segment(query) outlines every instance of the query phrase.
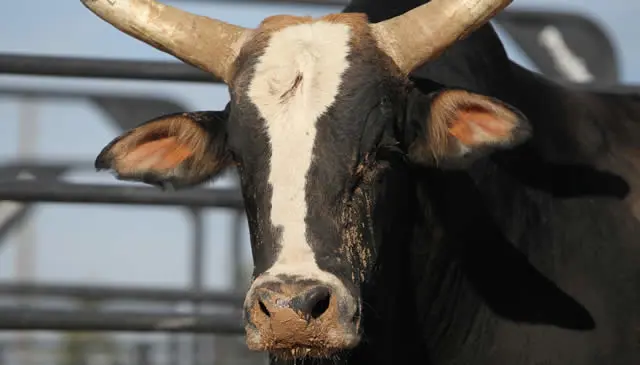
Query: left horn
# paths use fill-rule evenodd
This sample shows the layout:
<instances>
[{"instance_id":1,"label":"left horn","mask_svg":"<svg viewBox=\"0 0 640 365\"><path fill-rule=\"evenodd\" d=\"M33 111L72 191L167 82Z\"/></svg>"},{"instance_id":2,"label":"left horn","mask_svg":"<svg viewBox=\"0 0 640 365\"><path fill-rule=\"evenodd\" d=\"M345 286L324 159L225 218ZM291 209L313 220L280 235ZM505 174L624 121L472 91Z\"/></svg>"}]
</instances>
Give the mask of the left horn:
<instances>
[{"instance_id":1,"label":"left horn","mask_svg":"<svg viewBox=\"0 0 640 365\"><path fill-rule=\"evenodd\" d=\"M406 75L427 61L436 57L456 41L463 38L487 22L500 11L510 4L514 0L433 0L428 3L420 6L408 12L382 22L371 25L372 31L380 46L395 62Z\"/></svg>"},{"instance_id":2,"label":"left horn","mask_svg":"<svg viewBox=\"0 0 640 365\"><path fill-rule=\"evenodd\" d=\"M94 13L104 20L120 30L160 50L170 54L187 63L213 74L228 84L230 76L230 69L242 46L248 29L206 17L188 13L173 7L162 4L152 0L81 0L84 5Z\"/></svg>"}]
</instances>

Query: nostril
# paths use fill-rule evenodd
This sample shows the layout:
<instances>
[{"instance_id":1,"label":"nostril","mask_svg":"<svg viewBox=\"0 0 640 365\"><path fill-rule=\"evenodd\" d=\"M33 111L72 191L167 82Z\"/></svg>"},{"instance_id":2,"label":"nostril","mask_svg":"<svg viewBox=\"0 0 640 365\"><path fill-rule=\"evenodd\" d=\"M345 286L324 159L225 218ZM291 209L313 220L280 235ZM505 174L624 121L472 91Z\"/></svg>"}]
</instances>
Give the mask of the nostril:
<instances>
[{"instance_id":1,"label":"nostril","mask_svg":"<svg viewBox=\"0 0 640 365\"><path fill-rule=\"evenodd\" d=\"M323 286L318 286L309 290L292 301L292 307L296 310L298 310L306 316L316 319L324 314L330 306L331 294L329 289Z\"/></svg>"},{"instance_id":2,"label":"nostril","mask_svg":"<svg viewBox=\"0 0 640 365\"><path fill-rule=\"evenodd\" d=\"M259 306L261 311L268 317L270 317L271 316L269 311L266 306L261 299L260 301L259 299Z\"/></svg>"},{"instance_id":3,"label":"nostril","mask_svg":"<svg viewBox=\"0 0 640 365\"><path fill-rule=\"evenodd\" d=\"M322 296L312 308L311 313L312 318L316 319L326 312L329 307L331 296L329 292L327 292L326 295Z\"/></svg>"}]
</instances>

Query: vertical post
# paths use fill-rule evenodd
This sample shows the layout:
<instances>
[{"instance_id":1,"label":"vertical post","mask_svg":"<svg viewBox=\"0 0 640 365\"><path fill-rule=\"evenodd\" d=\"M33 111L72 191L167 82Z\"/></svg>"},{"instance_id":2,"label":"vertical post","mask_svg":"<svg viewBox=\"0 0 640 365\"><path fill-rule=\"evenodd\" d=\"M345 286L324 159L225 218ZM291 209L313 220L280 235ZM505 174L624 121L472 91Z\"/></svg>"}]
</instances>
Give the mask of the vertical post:
<instances>
[{"instance_id":1,"label":"vertical post","mask_svg":"<svg viewBox=\"0 0 640 365\"><path fill-rule=\"evenodd\" d=\"M180 358L180 346L178 338L178 335L170 334L168 339L167 354L168 361L169 365L181 365Z\"/></svg>"},{"instance_id":2,"label":"vertical post","mask_svg":"<svg viewBox=\"0 0 640 365\"><path fill-rule=\"evenodd\" d=\"M17 156L18 160L28 159L34 157L37 139L37 119L36 100L28 97L22 97L20 105L20 113L18 131L18 147ZM28 218L22 222L18 232L18 242L15 260L15 275L17 280L21 282L32 281L35 269L34 253L34 230L32 225Z\"/></svg>"},{"instance_id":3,"label":"vertical post","mask_svg":"<svg viewBox=\"0 0 640 365\"><path fill-rule=\"evenodd\" d=\"M14 273L16 281L23 283L33 281L35 270L35 231L31 220L27 215L18 228L16 236L16 253L15 258ZM33 98L23 97L20 101L20 109L18 123L18 145L17 156L18 160L30 158L34 156L36 147L38 129L37 120L37 100ZM30 363L30 358L29 353L31 352L29 348L30 336L26 334L20 334L17 339L19 351L18 355L20 363ZM27 299L21 299L19 304L28 305Z\"/></svg>"},{"instance_id":4,"label":"vertical post","mask_svg":"<svg viewBox=\"0 0 640 365\"><path fill-rule=\"evenodd\" d=\"M6 347L7 347L5 343L0 343L0 365L8 365L8 362L6 358Z\"/></svg>"},{"instance_id":5,"label":"vertical post","mask_svg":"<svg viewBox=\"0 0 640 365\"><path fill-rule=\"evenodd\" d=\"M234 291L238 290L240 286L248 284L244 282L246 281L242 256L243 248L243 234L245 226L245 212L243 208L234 211L232 236L231 261L233 265L232 286ZM240 180L237 173L233 175L236 186L240 187Z\"/></svg>"},{"instance_id":6,"label":"vertical post","mask_svg":"<svg viewBox=\"0 0 640 365\"><path fill-rule=\"evenodd\" d=\"M205 253L204 230L204 221L201 208L191 207L190 210L193 227L192 256L192 268L191 279L192 289L197 292L202 292L204 285L204 257ZM201 358L202 351L206 345L203 340L202 336L195 334L192 337L192 364L197 365L203 362ZM193 311L196 316L201 313L201 301L193 301Z\"/></svg>"},{"instance_id":7,"label":"vertical post","mask_svg":"<svg viewBox=\"0 0 640 365\"><path fill-rule=\"evenodd\" d=\"M245 279L244 268L242 257L243 244L242 243L245 215L243 210L235 210L234 212L233 223L231 257L233 268L232 286L234 291L239 291L239 287L245 285Z\"/></svg>"},{"instance_id":8,"label":"vertical post","mask_svg":"<svg viewBox=\"0 0 640 365\"><path fill-rule=\"evenodd\" d=\"M136 361L136 365L151 365L151 346L148 344L144 343L140 343L136 345L135 349L136 353L135 355Z\"/></svg>"},{"instance_id":9,"label":"vertical post","mask_svg":"<svg viewBox=\"0 0 640 365\"><path fill-rule=\"evenodd\" d=\"M246 268L243 264L243 251L245 244L243 237L246 224L246 216L244 208L241 208L230 212L232 216L231 223L230 252L231 290L238 293L247 287L247 277L245 273ZM245 343L237 338L227 336L215 338L215 354L216 352L215 364L220 365L242 363L253 363L254 359L258 360L260 354L255 352L250 352L246 347ZM234 174L234 182L236 186L240 186L238 175Z\"/></svg>"}]
</instances>

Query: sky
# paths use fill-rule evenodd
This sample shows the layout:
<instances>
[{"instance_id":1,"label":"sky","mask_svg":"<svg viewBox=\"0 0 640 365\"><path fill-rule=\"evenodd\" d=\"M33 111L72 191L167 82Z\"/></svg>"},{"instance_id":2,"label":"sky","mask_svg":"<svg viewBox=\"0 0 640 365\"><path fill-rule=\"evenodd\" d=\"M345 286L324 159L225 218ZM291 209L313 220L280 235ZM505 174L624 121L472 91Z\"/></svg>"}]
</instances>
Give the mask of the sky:
<instances>
[{"instance_id":1,"label":"sky","mask_svg":"<svg viewBox=\"0 0 640 365\"><path fill-rule=\"evenodd\" d=\"M34 245L35 268L32 279L38 282L186 288L190 280L190 222L185 208L113 205L57 204L39 204L28 223ZM82 6L79 0L4 0L0 17L0 52L27 54L115 58L149 60L173 60L173 58L118 31L95 16ZM93 161L100 150L120 132L99 109L83 100L42 99L29 105L35 116L37 127L28 134L33 140L33 149L25 155L31 158L50 162L70 160ZM81 91L113 91L173 98L194 110L214 110L223 108L228 99L226 88L221 85L172 82L155 82L78 79L0 75L0 88L19 87ZM626 83L640 83L640 48L637 43L639 2L631 0L517 0L510 8L571 11L586 15L600 23L613 39L619 56L622 81ZM255 26L266 16L281 13L316 16L341 10L334 6L251 5L214 1L207 3L181 0L168 3L193 12L249 27ZM206 211L205 285L210 289L231 289L231 211L213 208ZM25 104L19 98L1 96L0 101L0 163L9 163L18 157L20 135L19 120ZM16 247L19 241L19 231L14 231L0 245L0 281L14 280ZM118 184L110 174L90 170L71 172L64 177L70 181L109 184ZM534 67L508 36L500 32L511 58L529 68ZM248 236L245 231L243 246L245 259L250 263Z\"/></svg>"}]
</instances>

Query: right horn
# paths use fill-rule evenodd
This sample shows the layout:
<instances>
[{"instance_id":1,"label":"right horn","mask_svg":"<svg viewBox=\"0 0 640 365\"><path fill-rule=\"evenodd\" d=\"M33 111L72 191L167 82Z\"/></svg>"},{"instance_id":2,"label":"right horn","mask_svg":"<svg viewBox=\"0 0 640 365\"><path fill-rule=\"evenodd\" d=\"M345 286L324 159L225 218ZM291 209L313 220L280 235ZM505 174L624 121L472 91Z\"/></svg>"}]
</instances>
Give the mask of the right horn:
<instances>
[{"instance_id":1,"label":"right horn","mask_svg":"<svg viewBox=\"0 0 640 365\"><path fill-rule=\"evenodd\" d=\"M379 23L372 24L371 28L380 48L388 54L406 75L427 61L436 57L448 47L456 41L463 38L487 22L500 11L510 4L514 0L434 0L403 14Z\"/></svg>"},{"instance_id":2,"label":"right horn","mask_svg":"<svg viewBox=\"0 0 640 365\"><path fill-rule=\"evenodd\" d=\"M81 0L84 5L94 13L104 20L120 30L160 50L170 54L187 63L197 67L218 77L228 84L230 76L230 68L236 58L249 30L245 28L202 16L194 15L152 0Z\"/></svg>"}]
</instances>

